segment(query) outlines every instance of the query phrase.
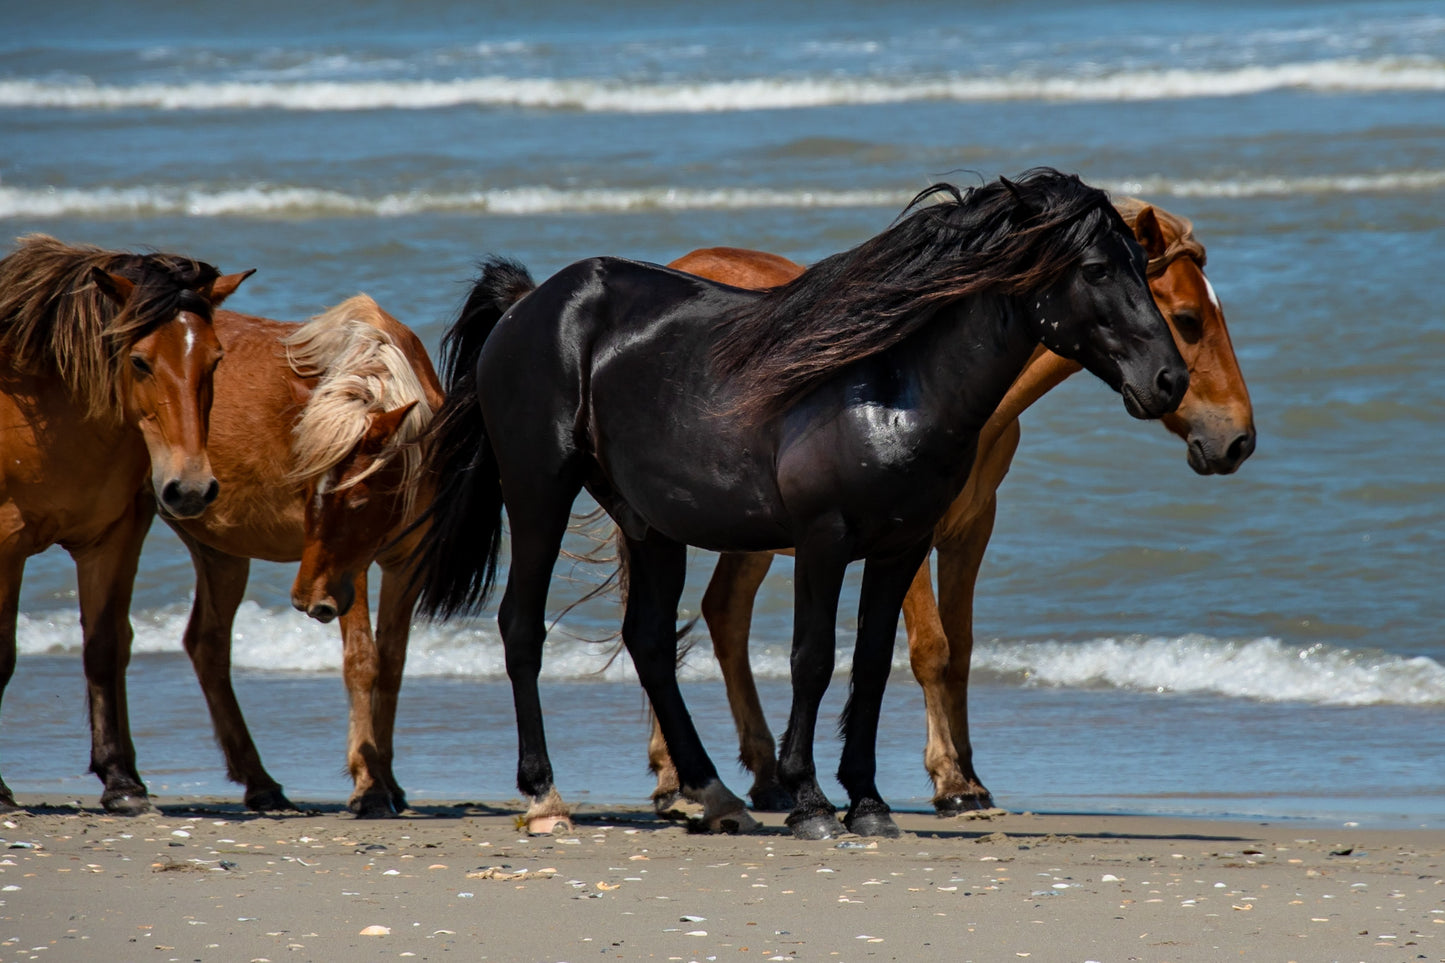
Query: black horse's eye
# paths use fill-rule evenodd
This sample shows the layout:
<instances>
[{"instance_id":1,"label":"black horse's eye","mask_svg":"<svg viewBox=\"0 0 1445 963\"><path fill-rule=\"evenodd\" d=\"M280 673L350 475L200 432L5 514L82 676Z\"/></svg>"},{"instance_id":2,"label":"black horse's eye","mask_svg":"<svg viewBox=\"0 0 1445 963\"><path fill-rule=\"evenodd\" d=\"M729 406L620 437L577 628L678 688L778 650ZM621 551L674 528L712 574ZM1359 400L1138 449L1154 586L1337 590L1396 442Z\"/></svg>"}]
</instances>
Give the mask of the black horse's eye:
<instances>
[{"instance_id":1,"label":"black horse's eye","mask_svg":"<svg viewBox=\"0 0 1445 963\"><path fill-rule=\"evenodd\" d=\"M142 377L147 377L151 375L152 369L149 363L142 357L138 355L131 355L130 362L134 373Z\"/></svg>"},{"instance_id":2,"label":"black horse's eye","mask_svg":"<svg viewBox=\"0 0 1445 963\"><path fill-rule=\"evenodd\" d=\"M1091 283L1101 283L1107 280L1110 274L1109 265L1105 262L1091 262L1083 265L1081 269L1082 274L1085 280Z\"/></svg>"}]
</instances>

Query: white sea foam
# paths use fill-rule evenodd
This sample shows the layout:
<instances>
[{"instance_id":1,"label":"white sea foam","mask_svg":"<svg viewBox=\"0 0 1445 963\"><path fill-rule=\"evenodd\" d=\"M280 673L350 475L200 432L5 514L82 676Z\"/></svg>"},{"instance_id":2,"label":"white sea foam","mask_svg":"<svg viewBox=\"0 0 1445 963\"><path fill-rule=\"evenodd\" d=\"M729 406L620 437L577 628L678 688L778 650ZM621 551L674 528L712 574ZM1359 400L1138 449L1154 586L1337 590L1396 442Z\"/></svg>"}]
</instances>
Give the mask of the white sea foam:
<instances>
[{"instance_id":1,"label":"white sea foam","mask_svg":"<svg viewBox=\"0 0 1445 963\"><path fill-rule=\"evenodd\" d=\"M1244 96L1281 89L1327 92L1445 91L1445 63L1431 57L1389 57L1374 59L1351 58L1229 68L1088 71L1051 75L1017 72L998 76L878 77L768 77L736 80L654 83L604 79L524 78L496 76L442 80L234 81L122 85L97 84L89 80L63 81L19 79L0 80L0 107L93 110L113 109L350 111L387 109L420 110L468 106L610 113L704 112L790 109L928 101L1135 101Z\"/></svg>"},{"instance_id":2,"label":"white sea foam","mask_svg":"<svg viewBox=\"0 0 1445 963\"><path fill-rule=\"evenodd\" d=\"M1426 657L1405 657L1374 649L1353 649L1332 645L1292 646L1272 638L1232 641L1190 634L1179 638L1134 637L1076 642L988 642L976 646L973 661L975 678L1008 684L1202 694L1265 701L1291 701L1327 705L1400 705L1445 706L1445 665ZM341 664L339 632L290 611L273 611L246 601L237 614L233 659L240 668L336 674ZM416 625L409 649L407 671L410 675L505 679L505 663L493 620L487 619L444 625ZM581 640L556 629L547 645L542 678L553 680L633 681L637 676L624 656L612 660L613 644ZM58 611L44 616L19 616L20 653L78 653L80 633L76 614ZM136 652L179 653L188 606L175 606L135 616ZM787 678L790 667L786 643L754 641L751 653L755 674L764 678ZM705 639L685 659L680 678L691 681L720 680L720 672ZM849 642L840 636L837 665L840 675L849 671ZM909 671L906 646L898 645L893 668L900 678Z\"/></svg>"},{"instance_id":3,"label":"white sea foam","mask_svg":"<svg viewBox=\"0 0 1445 963\"><path fill-rule=\"evenodd\" d=\"M126 187L77 188L0 186L0 218L124 218L149 216L238 217L269 219L324 217L390 217L434 213L465 213L513 216L602 213L644 213L660 211L884 207L896 210L913 197L912 190L826 190L720 187L588 188L568 189L534 186L467 191L413 191L366 196L321 188L260 183L241 187L161 185ZM1154 177L1095 181L1111 191L1153 197L1243 197L1379 193L1414 193L1435 191L1445 187L1445 170L1408 170L1355 174L1286 176L1264 175L1213 180Z\"/></svg>"}]
</instances>

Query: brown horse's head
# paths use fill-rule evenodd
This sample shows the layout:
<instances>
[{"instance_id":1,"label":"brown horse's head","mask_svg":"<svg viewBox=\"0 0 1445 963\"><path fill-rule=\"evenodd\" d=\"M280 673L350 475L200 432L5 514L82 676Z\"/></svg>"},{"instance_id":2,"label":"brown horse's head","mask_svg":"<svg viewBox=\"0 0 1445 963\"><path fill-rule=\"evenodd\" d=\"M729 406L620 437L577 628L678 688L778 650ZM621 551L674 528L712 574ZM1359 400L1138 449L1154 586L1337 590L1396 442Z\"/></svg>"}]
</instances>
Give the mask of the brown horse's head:
<instances>
[{"instance_id":1,"label":"brown horse's head","mask_svg":"<svg viewBox=\"0 0 1445 963\"><path fill-rule=\"evenodd\" d=\"M355 583L376 557L386 539L407 514L409 481L403 459L393 457L403 423L418 403L414 402L373 416L365 432L350 453L326 473L306 485L305 538L300 566L292 588L293 607L324 623L345 614L355 601Z\"/></svg>"},{"instance_id":2,"label":"brown horse's head","mask_svg":"<svg viewBox=\"0 0 1445 963\"><path fill-rule=\"evenodd\" d=\"M117 348L127 353L116 369L115 394L125 421L139 427L150 456L152 485L161 513L178 519L199 516L218 495L219 485L212 471L206 450L213 372L223 353L212 323L212 313L253 271L216 277L198 289L180 292L165 320L133 329L134 337ZM144 306L135 303L146 298L145 282L138 284L122 274L97 267L91 271L96 287L125 313L142 313Z\"/></svg>"},{"instance_id":3,"label":"brown horse's head","mask_svg":"<svg viewBox=\"0 0 1445 963\"><path fill-rule=\"evenodd\" d=\"M355 583L414 511L421 460L419 441L443 395L421 340L365 296L359 294L311 321L285 340L292 368L301 377L318 379L294 429L292 476L305 495L305 532L301 563L292 588L293 606L324 623L345 614L355 601Z\"/></svg>"},{"instance_id":4,"label":"brown horse's head","mask_svg":"<svg viewBox=\"0 0 1445 963\"><path fill-rule=\"evenodd\" d=\"M1193 236L1190 221L1131 198L1120 198L1115 201L1145 252L1150 290L1190 371L1189 388L1177 410L1163 417L1163 424L1187 443L1189 464L1198 474L1230 474L1255 450L1256 436L1248 390L1237 363L1221 305L1203 270L1206 250Z\"/></svg>"}]
</instances>

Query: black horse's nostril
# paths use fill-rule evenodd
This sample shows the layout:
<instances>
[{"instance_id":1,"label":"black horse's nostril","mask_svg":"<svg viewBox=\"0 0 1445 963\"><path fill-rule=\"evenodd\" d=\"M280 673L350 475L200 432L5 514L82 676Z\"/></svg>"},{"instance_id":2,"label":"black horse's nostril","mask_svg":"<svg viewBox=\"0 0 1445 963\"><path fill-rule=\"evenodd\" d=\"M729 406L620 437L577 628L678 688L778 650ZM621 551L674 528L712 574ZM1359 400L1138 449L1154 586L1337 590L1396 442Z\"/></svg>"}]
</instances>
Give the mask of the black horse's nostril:
<instances>
[{"instance_id":1,"label":"black horse's nostril","mask_svg":"<svg viewBox=\"0 0 1445 963\"><path fill-rule=\"evenodd\" d=\"M218 480L213 478L208 485L203 496L204 503L208 505L214 502L218 496L220 488Z\"/></svg>"},{"instance_id":2,"label":"black horse's nostril","mask_svg":"<svg viewBox=\"0 0 1445 963\"><path fill-rule=\"evenodd\" d=\"M1175 397L1175 388L1176 380L1169 367L1165 367L1157 374L1155 382L1155 386L1158 392L1161 397L1171 399Z\"/></svg>"}]
</instances>

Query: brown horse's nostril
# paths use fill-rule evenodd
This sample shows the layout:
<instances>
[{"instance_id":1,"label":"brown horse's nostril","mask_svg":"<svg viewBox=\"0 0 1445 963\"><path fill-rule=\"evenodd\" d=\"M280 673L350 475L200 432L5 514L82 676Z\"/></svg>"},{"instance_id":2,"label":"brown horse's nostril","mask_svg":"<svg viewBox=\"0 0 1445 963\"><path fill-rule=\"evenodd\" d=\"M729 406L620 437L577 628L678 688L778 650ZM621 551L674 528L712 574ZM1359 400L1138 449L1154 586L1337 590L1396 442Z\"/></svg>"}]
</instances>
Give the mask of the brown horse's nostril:
<instances>
[{"instance_id":1,"label":"brown horse's nostril","mask_svg":"<svg viewBox=\"0 0 1445 963\"><path fill-rule=\"evenodd\" d=\"M1236 468L1254 452L1256 444L1256 432L1252 425L1248 430L1237 437L1231 442L1226 450L1226 457L1230 466Z\"/></svg>"},{"instance_id":2,"label":"brown horse's nostril","mask_svg":"<svg viewBox=\"0 0 1445 963\"><path fill-rule=\"evenodd\" d=\"M204 504L211 505L218 496L220 488L218 480L212 478L203 495Z\"/></svg>"},{"instance_id":3,"label":"brown horse's nostril","mask_svg":"<svg viewBox=\"0 0 1445 963\"><path fill-rule=\"evenodd\" d=\"M320 602L311 606L308 611L308 615L314 619L322 623L328 623L336 618L338 613L336 607L332 604L328 602Z\"/></svg>"}]
</instances>

